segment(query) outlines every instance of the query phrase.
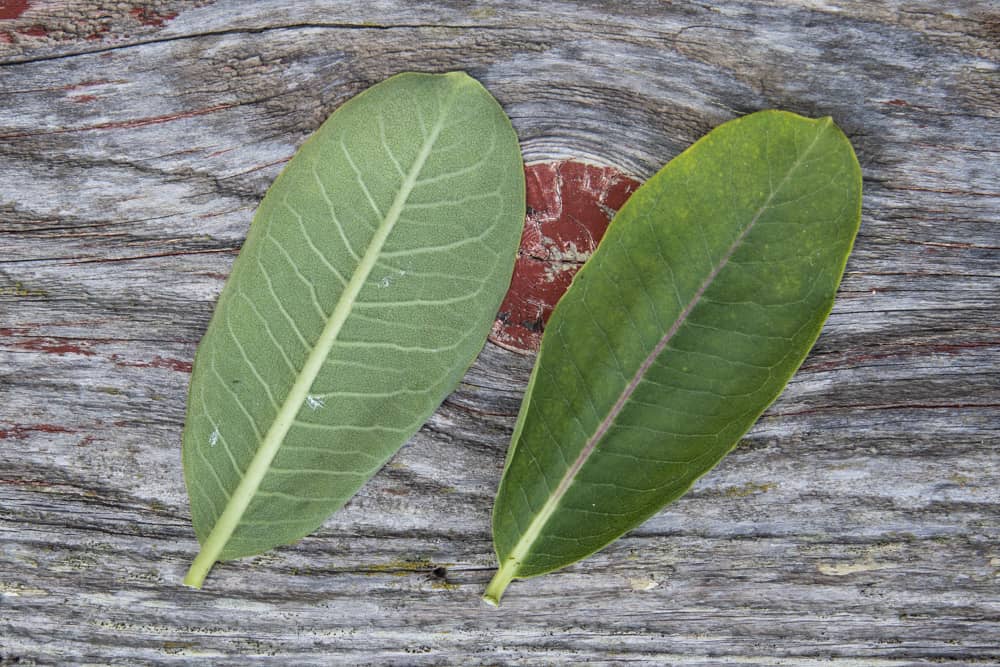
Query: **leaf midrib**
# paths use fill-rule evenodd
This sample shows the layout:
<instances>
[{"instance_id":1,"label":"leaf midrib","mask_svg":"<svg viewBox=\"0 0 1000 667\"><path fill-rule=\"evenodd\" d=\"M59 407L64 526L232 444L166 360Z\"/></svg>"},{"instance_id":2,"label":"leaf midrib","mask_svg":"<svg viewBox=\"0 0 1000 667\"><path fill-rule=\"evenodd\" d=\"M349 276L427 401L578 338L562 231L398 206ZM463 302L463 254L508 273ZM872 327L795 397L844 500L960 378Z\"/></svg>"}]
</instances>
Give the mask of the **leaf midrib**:
<instances>
[{"instance_id":1,"label":"leaf midrib","mask_svg":"<svg viewBox=\"0 0 1000 667\"><path fill-rule=\"evenodd\" d=\"M296 417L310 392L312 386L353 308L362 289L377 261L388 238L395 226L445 124L452 96L442 102L437 119L405 177L390 207L383 218L328 319L321 334L309 354L258 449L192 565L184 583L188 585L201 586L195 572L206 572L215 563L231 537L256 494Z\"/></svg>"},{"instance_id":2,"label":"leaf midrib","mask_svg":"<svg viewBox=\"0 0 1000 667\"><path fill-rule=\"evenodd\" d=\"M517 575L517 570L577 476L644 377L648 370L686 321L709 287L729 261L761 217L770 207L775 195L785 186L791 176L803 163L832 122L831 118L826 118L809 145L795 160L776 187L772 188L766 200L760 206L751 220L737 236L682 310L670 327L650 353L644 360L598 427L586 443L540 511L501 565L501 570L509 567L510 578Z\"/></svg>"}]
</instances>

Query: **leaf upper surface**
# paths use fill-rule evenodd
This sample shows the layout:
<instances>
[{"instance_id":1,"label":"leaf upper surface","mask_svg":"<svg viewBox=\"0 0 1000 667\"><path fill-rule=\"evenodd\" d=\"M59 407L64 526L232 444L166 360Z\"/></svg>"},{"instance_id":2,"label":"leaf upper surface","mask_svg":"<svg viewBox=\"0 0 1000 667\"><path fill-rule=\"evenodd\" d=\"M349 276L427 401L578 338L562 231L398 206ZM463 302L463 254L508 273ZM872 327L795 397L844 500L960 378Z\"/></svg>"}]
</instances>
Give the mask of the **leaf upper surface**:
<instances>
[{"instance_id":1,"label":"leaf upper surface","mask_svg":"<svg viewBox=\"0 0 1000 667\"><path fill-rule=\"evenodd\" d=\"M183 459L195 530L208 563L255 554L294 541L313 531L360 488L421 425L455 386L483 344L511 274L524 216L524 177L516 135L501 108L483 87L462 72L443 75L402 74L376 85L342 105L298 151L263 199L196 355L183 440Z\"/></svg>"},{"instance_id":2,"label":"leaf upper surface","mask_svg":"<svg viewBox=\"0 0 1000 667\"><path fill-rule=\"evenodd\" d=\"M518 419L493 514L494 543L502 567L486 597L495 603L512 577L531 577L571 564L610 543L685 492L695 480L717 464L777 396L810 350L829 312L860 222L861 172L849 142L830 119L813 120L784 112L766 111L726 123L705 136L641 187L617 214L602 242L557 306L549 322Z\"/></svg>"}]
</instances>

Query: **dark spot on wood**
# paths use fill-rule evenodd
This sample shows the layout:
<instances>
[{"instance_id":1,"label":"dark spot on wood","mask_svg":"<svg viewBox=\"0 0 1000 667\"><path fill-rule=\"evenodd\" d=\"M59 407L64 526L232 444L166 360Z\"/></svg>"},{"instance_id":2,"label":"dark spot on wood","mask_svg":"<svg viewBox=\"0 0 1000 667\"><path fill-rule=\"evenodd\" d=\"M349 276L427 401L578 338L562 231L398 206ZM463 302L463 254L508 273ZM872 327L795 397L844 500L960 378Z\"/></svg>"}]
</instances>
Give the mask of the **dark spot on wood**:
<instances>
[{"instance_id":1,"label":"dark spot on wood","mask_svg":"<svg viewBox=\"0 0 1000 667\"><path fill-rule=\"evenodd\" d=\"M907 102L901 99L892 99L884 102L884 104L896 106L909 106Z\"/></svg>"},{"instance_id":2,"label":"dark spot on wood","mask_svg":"<svg viewBox=\"0 0 1000 667\"><path fill-rule=\"evenodd\" d=\"M489 339L503 347L517 351L537 351L544 327L556 303L569 286L575 274L595 249L615 212L639 186L638 181L611 167L594 165L571 160L531 164L526 167L527 201L525 226L511 284Z\"/></svg>"},{"instance_id":3,"label":"dark spot on wood","mask_svg":"<svg viewBox=\"0 0 1000 667\"><path fill-rule=\"evenodd\" d=\"M19 18L30 6L28 0L0 0L0 20L11 20Z\"/></svg>"},{"instance_id":4,"label":"dark spot on wood","mask_svg":"<svg viewBox=\"0 0 1000 667\"><path fill-rule=\"evenodd\" d=\"M89 103L97 100L98 98L93 95L81 95L70 98L72 102L79 103Z\"/></svg>"},{"instance_id":5,"label":"dark spot on wood","mask_svg":"<svg viewBox=\"0 0 1000 667\"><path fill-rule=\"evenodd\" d=\"M521 326L529 331L534 332L541 332L544 327L544 323L541 318L537 318L533 320L527 320L520 322Z\"/></svg>"}]
</instances>

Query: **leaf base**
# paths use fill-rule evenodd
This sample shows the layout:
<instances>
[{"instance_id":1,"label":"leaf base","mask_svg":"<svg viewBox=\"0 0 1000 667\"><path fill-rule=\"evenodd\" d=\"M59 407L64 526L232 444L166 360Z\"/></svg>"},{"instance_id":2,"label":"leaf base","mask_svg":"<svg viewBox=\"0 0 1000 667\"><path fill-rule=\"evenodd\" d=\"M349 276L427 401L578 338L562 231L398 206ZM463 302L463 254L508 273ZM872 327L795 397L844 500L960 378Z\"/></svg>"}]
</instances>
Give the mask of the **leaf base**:
<instances>
[{"instance_id":1,"label":"leaf base","mask_svg":"<svg viewBox=\"0 0 1000 667\"><path fill-rule=\"evenodd\" d=\"M482 597L483 600L492 606L499 607L500 600L507 587L514 577L517 569L515 561L509 560L502 563L487 588Z\"/></svg>"}]
</instances>

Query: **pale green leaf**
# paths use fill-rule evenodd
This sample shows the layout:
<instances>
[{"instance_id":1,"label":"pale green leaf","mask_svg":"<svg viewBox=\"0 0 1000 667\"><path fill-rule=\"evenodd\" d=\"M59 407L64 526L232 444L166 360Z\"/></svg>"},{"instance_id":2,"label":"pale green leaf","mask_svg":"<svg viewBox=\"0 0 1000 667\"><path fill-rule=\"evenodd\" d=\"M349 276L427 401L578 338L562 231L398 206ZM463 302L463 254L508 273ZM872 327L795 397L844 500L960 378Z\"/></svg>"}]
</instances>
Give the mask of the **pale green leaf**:
<instances>
[{"instance_id":1,"label":"pale green leaf","mask_svg":"<svg viewBox=\"0 0 1000 667\"><path fill-rule=\"evenodd\" d=\"M482 346L510 278L524 216L524 175L516 136L503 110L482 86L462 72L443 75L402 74L380 83L343 104L299 150L263 199L195 358L183 444L183 460L194 526L202 548L185 582L199 587L214 562L256 554L307 535L349 499L424 422L457 383Z\"/></svg>"},{"instance_id":2,"label":"pale green leaf","mask_svg":"<svg viewBox=\"0 0 1000 667\"><path fill-rule=\"evenodd\" d=\"M859 225L861 193L860 169L848 140L829 118L814 120L770 110L721 125L680 155L638 190L617 215L595 253L578 275L549 320L518 420L493 513L493 532L500 568L485 597L495 604L511 579L531 577L569 565L612 542L682 494L728 452L782 390L815 341L830 309Z\"/></svg>"}]
</instances>

